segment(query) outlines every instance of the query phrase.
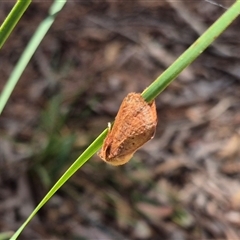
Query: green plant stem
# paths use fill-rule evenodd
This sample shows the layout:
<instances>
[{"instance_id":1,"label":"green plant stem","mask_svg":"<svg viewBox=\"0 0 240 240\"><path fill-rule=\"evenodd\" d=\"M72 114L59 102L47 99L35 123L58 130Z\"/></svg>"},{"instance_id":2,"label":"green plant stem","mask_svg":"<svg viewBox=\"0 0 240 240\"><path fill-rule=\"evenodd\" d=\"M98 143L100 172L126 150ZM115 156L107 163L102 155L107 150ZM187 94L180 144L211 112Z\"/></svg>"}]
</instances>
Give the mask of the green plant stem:
<instances>
[{"instance_id":1,"label":"green plant stem","mask_svg":"<svg viewBox=\"0 0 240 240\"><path fill-rule=\"evenodd\" d=\"M5 20L0 28L0 48L1 48L8 37L23 14L31 2L31 0L26 0L24 1L18 0Z\"/></svg>"},{"instance_id":2,"label":"green plant stem","mask_svg":"<svg viewBox=\"0 0 240 240\"><path fill-rule=\"evenodd\" d=\"M44 37L54 21L58 12L62 9L66 2L66 0L62 0L62 1L55 0L51 7L49 11L49 16L45 19L41 23L32 37L24 51L15 67L12 72L0 96L0 116L9 98L17 83L19 79L26 67L36 50Z\"/></svg>"},{"instance_id":3,"label":"green plant stem","mask_svg":"<svg viewBox=\"0 0 240 240\"><path fill-rule=\"evenodd\" d=\"M240 13L240 0L237 0L223 15L190 46L171 66L167 68L167 70L162 73L150 86L143 91L142 95L147 102L149 102L156 98L180 73L200 55L219 35L229 26Z\"/></svg>"}]
</instances>

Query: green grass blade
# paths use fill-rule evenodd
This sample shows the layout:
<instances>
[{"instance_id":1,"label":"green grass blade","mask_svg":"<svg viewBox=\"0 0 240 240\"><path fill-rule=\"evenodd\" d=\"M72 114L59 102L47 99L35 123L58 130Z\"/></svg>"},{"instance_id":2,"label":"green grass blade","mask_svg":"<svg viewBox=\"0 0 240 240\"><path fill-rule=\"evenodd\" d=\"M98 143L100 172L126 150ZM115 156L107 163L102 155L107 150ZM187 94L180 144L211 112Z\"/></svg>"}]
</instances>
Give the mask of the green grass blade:
<instances>
[{"instance_id":1,"label":"green grass blade","mask_svg":"<svg viewBox=\"0 0 240 240\"><path fill-rule=\"evenodd\" d=\"M27 0L23 1L18 0L16 4L14 6L9 14L4 21L0 28L0 48L1 48L6 40L25 11L31 2L31 0Z\"/></svg>"},{"instance_id":2,"label":"green grass blade","mask_svg":"<svg viewBox=\"0 0 240 240\"><path fill-rule=\"evenodd\" d=\"M146 101L151 101L161 92L178 76L181 71L185 68L213 42L227 27L240 13L240 0L238 0L234 5L225 12L202 36L184 53L170 66L170 70L168 69L147 88L142 94ZM81 155L70 167L65 173L57 182L47 194L24 223L13 236L10 240L15 240L24 228L38 211L54 194L85 162L92 156L94 155L101 146L105 137L107 133L108 129L105 129L96 139Z\"/></svg>"},{"instance_id":3,"label":"green grass blade","mask_svg":"<svg viewBox=\"0 0 240 240\"><path fill-rule=\"evenodd\" d=\"M234 20L240 13L240 0L237 0L223 15L190 46L177 60L152 83L149 87L145 89L142 95L145 99L145 100L149 102L156 98L178 75L189 65L217 38Z\"/></svg>"},{"instance_id":4,"label":"green grass blade","mask_svg":"<svg viewBox=\"0 0 240 240\"><path fill-rule=\"evenodd\" d=\"M49 11L49 16L40 24L35 33L32 37L15 67L10 76L0 96L0 116L8 100L18 81L23 72L37 48L49 29L54 21L57 14L62 8L65 4L67 0L58 1L60 0L55 0L51 7Z\"/></svg>"},{"instance_id":5,"label":"green grass blade","mask_svg":"<svg viewBox=\"0 0 240 240\"><path fill-rule=\"evenodd\" d=\"M81 155L69 168L62 176L57 182L50 190L45 196L39 204L27 219L17 231L11 238L10 240L15 240L34 216L43 205L53 196L56 192L73 174L100 148L108 130L106 128L98 137Z\"/></svg>"}]
</instances>

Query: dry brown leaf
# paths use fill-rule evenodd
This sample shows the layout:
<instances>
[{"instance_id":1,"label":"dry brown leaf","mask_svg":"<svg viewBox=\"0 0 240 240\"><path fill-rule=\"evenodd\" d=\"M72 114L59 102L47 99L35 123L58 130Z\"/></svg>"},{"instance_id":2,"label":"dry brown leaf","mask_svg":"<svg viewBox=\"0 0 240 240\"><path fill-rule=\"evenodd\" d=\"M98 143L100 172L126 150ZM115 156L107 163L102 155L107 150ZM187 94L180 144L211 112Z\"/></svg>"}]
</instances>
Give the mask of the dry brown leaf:
<instances>
[{"instance_id":1,"label":"dry brown leaf","mask_svg":"<svg viewBox=\"0 0 240 240\"><path fill-rule=\"evenodd\" d=\"M235 174L240 173L240 162L228 162L222 165L224 166L221 167L221 171L226 174Z\"/></svg>"},{"instance_id":2,"label":"dry brown leaf","mask_svg":"<svg viewBox=\"0 0 240 240\"><path fill-rule=\"evenodd\" d=\"M240 190L238 191L231 197L231 201L233 209L240 209Z\"/></svg>"},{"instance_id":3,"label":"dry brown leaf","mask_svg":"<svg viewBox=\"0 0 240 240\"><path fill-rule=\"evenodd\" d=\"M223 147L221 152L219 153L220 157L225 158L233 157L234 156L239 153L240 147L239 148L240 144L240 138L238 134L236 134L232 136Z\"/></svg>"},{"instance_id":4,"label":"dry brown leaf","mask_svg":"<svg viewBox=\"0 0 240 240\"><path fill-rule=\"evenodd\" d=\"M137 206L138 210L145 214L148 218L155 222L160 222L158 221L164 218L168 217L173 213L173 209L171 207L165 206L160 206L154 205L147 203L141 202L143 203L138 203Z\"/></svg>"},{"instance_id":5,"label":"dry brown leaf","mask_svg":"<svg viewBox=\"0 0 240 240\"><path fill-rule=\"evenodd\" d=\"M123 45L118 42L112 42L114 43L109 43L105 48L104 52L105 64L107 66L113 64L116 60L119 55L119 52L122 46Z\"/></svg>"},{"instance_id":6,"label":"dry brown leaf","mask_svg":"<svg viewBox=\"0 0 240 240\"><path fill-rule=\"evenodd\" d=\"M177 158L173 159L168 159L165 163L161 164L155 168L154 173L155 174L168 174L179 168L187 165L187 163L182 159Z\"/></svg>"},{"instance_id":7,"label":"dry brown leaf","mask_svg":"<svg viewBox=\"0 0 240 240\"><path fill-rule=\"evenodd\" d=\"M131 217L133 216L132 211L129 204L120 198L117 198L115 202L116 208L117 218L118 226L124 229L126 229L129 225L131 221Z\"/></svg>"}]
</instances>

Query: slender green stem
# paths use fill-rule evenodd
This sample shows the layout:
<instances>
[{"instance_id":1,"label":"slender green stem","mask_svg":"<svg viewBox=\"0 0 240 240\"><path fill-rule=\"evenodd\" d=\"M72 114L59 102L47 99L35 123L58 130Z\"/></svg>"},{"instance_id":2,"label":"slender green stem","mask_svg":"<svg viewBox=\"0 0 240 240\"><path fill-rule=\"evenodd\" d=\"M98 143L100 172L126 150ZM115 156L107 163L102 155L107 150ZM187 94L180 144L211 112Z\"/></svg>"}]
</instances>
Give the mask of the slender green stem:
<instances>
[{"instance_id":1,"label":"slender green stem","mask_svg":"<svg viewBox=\"0 0 240 240\"><path fill-rule=\"evenodd\" d=\"M0 96L0 116L9 98L17 83L19 79L26 67L36 50L42 40L51 26L55 19L56 15L62 8L65 4L67 0L63 0L61 1L55 0L51 7L49 11L49 16L40 24L35 33L32 37L30 41L24 51L15 67L12 72Z\"/></svg>"},{"instance_id":2,"label":"slender green stem","mask_svg":"<svg viewBox=\"0 0 240 240\"><path fill-rule=\"evenodd\" d=\"M18 0L5 20L0 28L0 48L1 48L8 37L19 20L31 2L31 0L26 0L24 1Z\"/></svg>"},{"instance_id":3,"label":"slender green stem","mask_svg":"<svg viewBox=\"0 0 240 240\"><path fill-rule=\"evenodd\" d=\"M149 102L156 98L180 73L200 55L219 35L229 26L240 13L240 0L238 0L203 34L199 37L197 41L196 41L165 71L147 88L146 88L142 94L146 101Z\"/></svg>"}]
</instances>

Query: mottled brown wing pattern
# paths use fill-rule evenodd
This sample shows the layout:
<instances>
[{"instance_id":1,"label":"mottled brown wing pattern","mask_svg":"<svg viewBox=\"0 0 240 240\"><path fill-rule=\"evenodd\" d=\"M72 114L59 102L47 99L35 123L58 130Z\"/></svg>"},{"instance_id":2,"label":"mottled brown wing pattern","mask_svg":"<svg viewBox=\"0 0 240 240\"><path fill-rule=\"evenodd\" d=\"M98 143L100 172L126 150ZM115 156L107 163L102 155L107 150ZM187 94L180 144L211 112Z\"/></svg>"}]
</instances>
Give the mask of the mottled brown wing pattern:
<instances>
[{"instance_id":1,"label":"mottled brown wing pattern","mask_svg":"<svg viewBox=\"0 0 240 240\"><path fill-rule=\"evenodd\" d=\"M137 149L153 137L155 132L157 122L157 118L155 102L147 103L139 93L129 93L124 99L121 105L117 115L113 126L110 130L103 144L103 146L99 154L100 157L105 161L113 165L121 165L129 161Z\"/></svg>"}]
</instances>

